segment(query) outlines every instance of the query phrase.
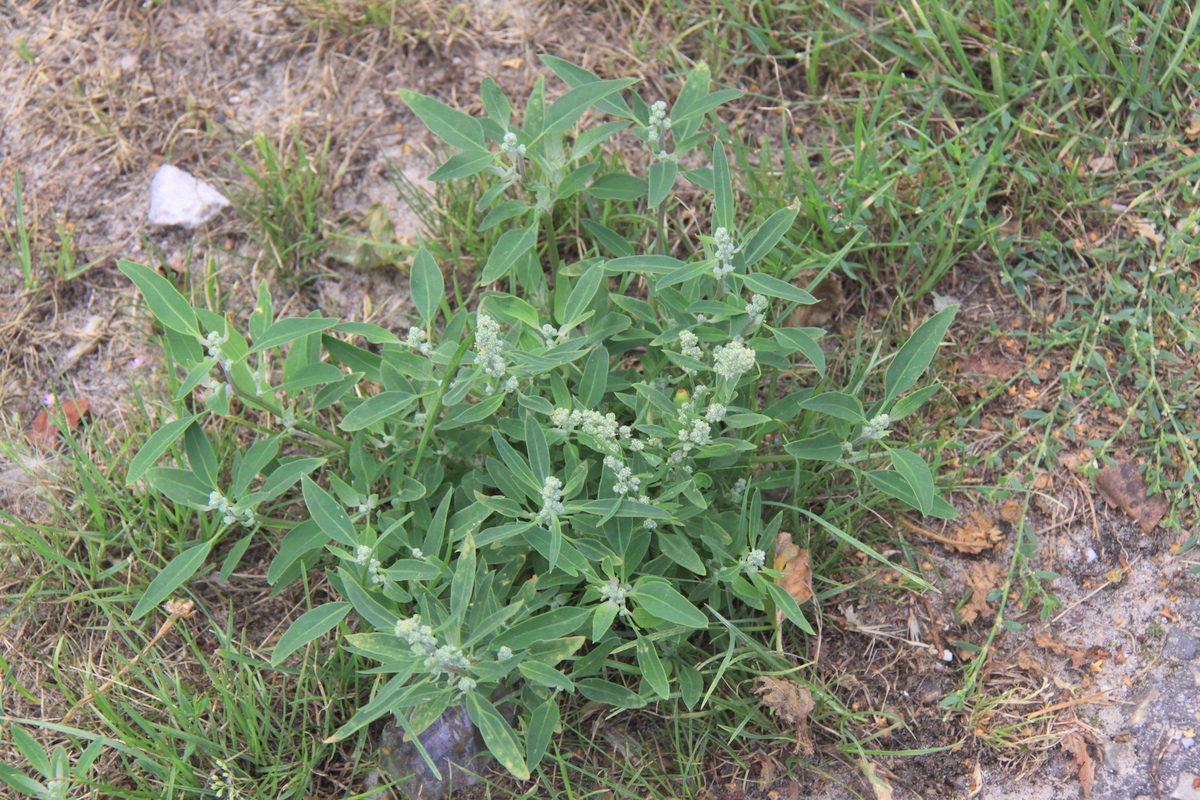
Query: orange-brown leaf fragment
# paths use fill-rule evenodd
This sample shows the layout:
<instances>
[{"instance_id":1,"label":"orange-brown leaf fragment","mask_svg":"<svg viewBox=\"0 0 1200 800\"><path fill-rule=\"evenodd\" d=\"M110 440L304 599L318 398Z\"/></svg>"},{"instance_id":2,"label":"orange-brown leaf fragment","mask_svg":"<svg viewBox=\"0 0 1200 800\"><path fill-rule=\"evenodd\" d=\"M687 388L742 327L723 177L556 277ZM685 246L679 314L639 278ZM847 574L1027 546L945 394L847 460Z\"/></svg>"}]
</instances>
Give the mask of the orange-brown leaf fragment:
<instances>
[{"instance_id":1,"label":"orange-brown leaf fragment","mask_svg":"<svg viewBox=\"0 0 1200 800\"><path fill-rule=\"evenodd\" d=\"M953 540L948 544L955 550L969 554L977 554L996 545L1004 537L994 519L976 510L966 517L963 524L959 527Z\"/></svg>"},{"instance_id":2,"label":"orange-brown leaf fragment","mask_svg":"<svg viewBox=\"0 0 1200 800\"><path fill-rule=\"evenodd\" d=\"M26 431L26 439L35 446L50 450L57 449L59 428L50 421L50 417L47 409L42 409L35 418L30 431ZM87 399L82 398L77 401L64 401L61 406L62 413L69 429L73 429L79 425L83 415L87 413L90 404Z\"/></svg>"},{"instance_id":3,"label":"orange-brown leaf fragment","mask_svg":"<svg viewBox=\"0 0 1200 800\"><path fill-rule=\"evenodd\" d=\"M964 622L969 624L982 615L986 617L994 616L994 613L985 598L1000 584L1000 573L998 564L972 563L970 580L971 596L958 615Z\"/></svg>"},{"instance_id":4,"label":"orange-brown leaf fragment","mask_svg":"<svg viewBox=\"0 0 1200 800\"><path fill-rule=\"evenodd\" d=\"M808 550L794 544L790 533L780 532L776 538L776 548L773 568L783 574L778 580L779 585L793 597L799 606L813 597L812 572ZM782 624L784 617L782 610L776 609L777 625Z\"/></svg>"},{"instance_id":5,"label":"orange-brown leaf fragment","mask_svg":"<svg viewBox=\"0 0 1200 800\"><path fill-rule=\"evenodd\" d=\"M841 277L831 273L815 285L811 282L816 273L811 270L803 270L793 280L793 284L805 289L816 298L817 303L810 305L801 305L786 319L786 324L795 327L818 327L826 324L843 309L846 302Z\"/></svg>"},{"instance_id":6,"label":"orange-brown leaf fragment","mask_svg":"<svg viewBox=\"0 0 1200 800\"><path fill-rule=\"evenodd\" d=\"M794 681L768 676L760 676L755 678L754 694L760 695L760 703L772 709L776 715L791 723L795 728L797 739L793 752L812 756L814 749L807 730L807 718L815 706L808 688Z\"/></svg>"},{"instance_id":7,"label":"orange-brown leaf fragment","mask_svg":"<svg viewBox=\"0 0 1200 800\"><path fill-rule=\"evenodd\" d=\"M1090 797L1093 789L1095 778L1095 764L1088 750L1086 739L1081 731L1077 729L1064 736L1060 743L1063 749L1067 751L1077 766L1077 770L1084 797Z\"/></svg>"},{"instance_id":8,"label":"orange-brown leaf fragment","mask_svg":"<svg viewBox=\"0 0 1200 800\"><path fill-rule=\"evenodd\" d=\"M880 767L874 763L862 760L861 765L874 793L876 800L893 800L893 790L886 776L882 775Z\"/></svg>"},{"instance_id":9,"label":"orange-brown leaf fragment","mask_svg":"<svg viewBox=\"0 0 1200 800\"><path fill-rule=\"evenodd\" d=\"M1160 244L1164 242L1165 238L1157 232L1156 224L1144 221L1125 222L1126 227L1130 232L1142 237L1154 244Z\"/></svg>"},{"instance_id":10,"label":"orange-brown leaf fragment","mask_svg":"<svg viewBox=\"0 0 1200 800\"><path fill-rule=\"evenodd\" d=\"M1190 118L1186 131L1186 137L1190 140L1194 140L1200 137L1200 113L1193 113Z\"/></svg>"},{"instance_id":11,"label":"orange-brown leaf fragment","mask_svg":"<svg viewBox=\"0 0 1200 800\"><path fill-rule=\"evenodd\" d=\"M1164 494L1147 497L1147 486L1145 481L1131 462L1125 461L1118 464L1106 466L1096 477L1097 490L1109 505L1120 508L1137 521L1143 532L1148 534L1155 528L1169 509L1169 503Z\"/></svg>"}]
</instances>

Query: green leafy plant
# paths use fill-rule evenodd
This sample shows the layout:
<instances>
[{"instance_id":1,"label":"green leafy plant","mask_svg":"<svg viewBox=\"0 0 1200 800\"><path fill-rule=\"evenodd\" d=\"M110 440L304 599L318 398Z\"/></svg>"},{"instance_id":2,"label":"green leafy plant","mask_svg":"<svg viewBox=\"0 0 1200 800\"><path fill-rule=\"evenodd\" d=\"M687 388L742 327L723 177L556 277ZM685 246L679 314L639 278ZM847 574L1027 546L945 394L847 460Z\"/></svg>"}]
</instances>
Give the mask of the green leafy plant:
<instances>
[{"instance_id":1,"label":"green leafy plant","mask_svg":"<svg viewBox=\"0 0 1200 800\"><path fill-rule=\"evenodd\" d=\"M673 107L625 94L632 81L607 81L549 56L544 61L571 89L550 104L539 81L516 128L510 101L491 80L482 85L485 119L474 118L430 98L406 92L403 98L439 138L459 150L436 169L433 179L493 175L479 227L505 226L483 264L467 303L449 304L443 269L423 246L414 255L409 283L420 322L402 336L378 326L319 317L276 319L266 284L243 334L230 320L191 304L165 278L138 263L120 262L161 326L167 358L179 368L178 416L149 437L126 474L199 513L205 538L174 556L149 586L132 614L144 615L198 572L230 532L241 532L219 567L227 577L260 529L286 531L267 576L277 586L321 566L343 600L311 608L284 633L270 659L276 666L356 613L366 630L345 635L346 648L378 663L373 696L334 735L343 738L388 713L414 738L450 706L463 704L499 762L523 779L540 763L559 721L558 695L564 691L624 709L668 699L696 708L706 691L698 669L710 645L730 638L725 621L750 608L811 634L811 623L768 560L784 520L896 567L867 544L798 505L768 516L763 492L820 485L837 473L878 503L897 502L942 518L954 516L922 455L888 442L892 423L919 407L937 388L913 389L930 363L957 307L929 318L887 362L882 396L872 399L828 388L820 331L782 323L796 305L814 302L779 264L778 247L797 217L797 208L774 209L761 223L739 230L731 169L721 141L704 150L712 166L685 168L685 157L710 143L703 120L738 92L710 91L707 68L693 69ZM678 205L674 186L683 179L713 196L711 231L685 260L668 253L666 218ZM645 177L607 170L596 152L610 136L629 130L646 144ZM576 261L560 253L556 211L578 194L597 215L578 220L593 241ZM244 422L255 440L229 464L220 463L204 423L212 417ZM625 235L599 221L606 203L635 223ZM618 119L575 130L587 109Z\"/></svg>"},{"instance_id":2,"label":"green leafy plant","mask_svg":"<svg viewBox=\"0 0 1200 800\"><path fill-rule=\"evenodd\" d=\"M20 725L13 725L10 730L14 745L26 762L44 778L45 782L40 781L10 765L0 764L0 781L17 791L44 800L65 800L79 781L90 771L93 764L104 748L105 738L96 738L79 756L73 765L65 747L58 744L51 753L46 753L33 737Z\"/></svg>"}]
</instances>

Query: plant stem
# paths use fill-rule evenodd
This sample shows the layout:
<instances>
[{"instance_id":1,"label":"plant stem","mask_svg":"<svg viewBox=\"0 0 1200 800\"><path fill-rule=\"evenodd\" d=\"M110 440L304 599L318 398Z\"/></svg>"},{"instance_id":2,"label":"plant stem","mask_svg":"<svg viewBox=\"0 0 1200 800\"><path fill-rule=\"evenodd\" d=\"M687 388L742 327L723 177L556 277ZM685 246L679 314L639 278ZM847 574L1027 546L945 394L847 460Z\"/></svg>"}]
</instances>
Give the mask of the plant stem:
<instances>
[{"instance_id":1,"label":"plant stem","mask_svg":"<svg viewBox=\"0 0 1200 800\"><path fill-rule=\"evenodd\" d=\"M547 249L553 274L556 281L561 267L561 262L557 246L556 232L554 228L553 219L553 212L551 211L544 215Z\"/></svg>"},{"instance_id":2,"label":"plant stem","mask_svg":"<svg viewBox=\"0 0 1200 800\"><path fill-rule=\"evenodd\" d=\"M469 334L462 340L447 366L438 392L426 413L426 422L410 472L410 477L415 479L421 463L433 429L436 424L437 417L440 413L444 396L448 391L453 380L454 376L474 338L473 334Z\"/></svg>"}]
</instances>

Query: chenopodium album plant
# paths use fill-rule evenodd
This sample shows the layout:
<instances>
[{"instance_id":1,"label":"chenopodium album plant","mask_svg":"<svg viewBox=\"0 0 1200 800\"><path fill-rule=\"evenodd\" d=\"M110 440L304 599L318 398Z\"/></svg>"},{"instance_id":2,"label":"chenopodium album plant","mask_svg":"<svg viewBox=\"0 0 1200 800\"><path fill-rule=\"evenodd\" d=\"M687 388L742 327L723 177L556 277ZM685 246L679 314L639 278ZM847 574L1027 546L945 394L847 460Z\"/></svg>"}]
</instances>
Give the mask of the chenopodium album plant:
<instances>
[{"instance_id":1,"label":"chenopodium album plant","mask_svg":"<svg viewBox=\"0 0 1200 800\"><path fill-rule=\"evenodd\" d=\"M632 82L607 80L549 56L546 64L572 88L548 106L539 80L517 128L508 99L490 79L483 83L484 119L473 118L430 98L406 92L403 98L435 134L458 150L432 175L437 180L488 172L496 182L483 199L483 224L507 226L479 274L477 308L449 306L442 271L427 249L416 251L409 279L420 324L402 332L315 316L276 320L265 284L244 336L228 319L190 304L165 278L138 263L121 263L164 330L165 353L184 375L174 399L189 410L150 436L126 475L200 511L205 540L175 557L152 583L134 615L146 613L205 564L215 544L232 531L244 532L220 567L228 575L259 529L286 530L267 576L277 586L320 564L344 600L315 607L293 623L273 651L274 664L333 628L353 609L369 631L345 635L348 648L380 663L374 697L336 732L341 738L388 713L410 734L419 734L450 705L464 705L496 758L518 778L537 766L559 721L559 693L574 693L621 708L676 698L694 708L705 689L696 665L723 634L722 620L748 606L812 631L804 613L768 566L780 516L764 522L762 491L802 485L827 468L849 469L867 492L873 487L928 515L953 516L920 455L887 443L891 423L928 399L934 386L910 393L934 355L955 309L930 318L890 360L883 395L866 407L858 397L809 385L781 394L801 355L820 379L826 368L818 330L770 325L814 298L788 281L775 247L795 223L796 208L780 209L752 230L738 231L729 163L719 140L711 145L710 167L685 169L684 158L711 139L699 129L707 115L738 92L710 92L707 68L693 70L672 108L623 93ZM713 229L692 258L665 254L665 213L678 180L700 186L713 196ZM564 265L554 234L554 212L578 192L597 216L581 220L597 246L583 259ZM646 178L601 170L598 145L628 127L646 144ZM220 464L203 425L210 416L242 419L257 439L229 464ZM874 555L867 546L807 510L802 520ZM634 221L636 237L618 234L600 214L605 209ZM567 137L587 109L616 118Z\"/></svg>"}]
</instances>

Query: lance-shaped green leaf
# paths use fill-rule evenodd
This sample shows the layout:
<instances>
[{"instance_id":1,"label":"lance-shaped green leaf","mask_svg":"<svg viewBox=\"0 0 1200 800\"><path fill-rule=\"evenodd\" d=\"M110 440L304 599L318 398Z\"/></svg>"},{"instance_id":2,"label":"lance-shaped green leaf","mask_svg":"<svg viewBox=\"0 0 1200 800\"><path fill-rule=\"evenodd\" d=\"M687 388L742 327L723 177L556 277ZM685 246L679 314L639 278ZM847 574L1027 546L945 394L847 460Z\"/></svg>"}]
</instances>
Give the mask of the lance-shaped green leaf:
<instances>
[{"instance_id":1,"label":"lance-shaped green leaf","mask_svg":"<svg viewBox=\"0 0 1200 800\"><path fill-rule=\"evenodd\" d=\"M803 304L813 304L817 302L815 297L806 291L787 282L763 273L750 273L741 276L746 286L755 292L765 295Z\"/></svg>"},{"instance_id":2,"label":"lance-shaped green leaf","mask_svg":"<svg viewBox=\"0 0 1200 800\"><path fill-rule=\"evenodd\" d=\"M194 576L204 563L212 547L214 539L183 551L171 560L149 585L131 613L130 619L135 620L140 618L163 602L179 587Z\"/></svg>"},{"instance_id":3,"label":"lance-shaped green leaf","mask_svg":"<svg viewBox=\"0 0 1200 800\"><path fill-rule=\"evenodd\" d=\"M271 655L271 666L278 666L291 654L305 645L315 640L339 624L351 609L351 604L347 602L335 602L325 604L309 611L297 618L280 638Z\"/></svg>"},{"instance_id":4,"label":"lance-shaped green leaf","mask_svg":"<svg viewBox=\"0 0 1200 800\"><path fill-rule=\"evenodd\" d=\"M486 150L482 127L478 120L437 100L406 89L401 89L399 93L402 99L422 121L433 134L449 145L465 151L478 150Z\"/></svg>"},{"instance_id":5,"label":"lance-shaped green leaf","mask_svg":"<svg viewBox=\"0 0 1200 800\"><path fill-rule=\"evenodd\" d=\"M928 367L957 312L960 305L951 305L927 320L918 328L895 356L885 375L885 406L901 394L913 386Z\"/></svg>"},{"instance_id":6,"label":"lance-shaped green leaf","mask_svg":"<svg viewBox=\"0 0 1200 800\"><path fill-rule=\"evenodd\" d=\"M168 423L154 432L148 439L136 456L131 461L126 477L126 485L133 485L150 467L154 465L167 449L184 434L187 429L200 415L191 415Z\"/></svg>"},{"instance_id":7,"label":"lance-shaped green leaf","mask_svg":"<svg viewBox=\"0 0 1200 800\"><path fill-rule=\"evenodd\" d=\"M479 279L480 285L487 285L506 277L516 260L533 248L536 242L537 231L536 224L523 228L506 231L502 234L490 254Z\"/></svg>"},{"instance_id":8,"label":"lance-shaped green leaf","mask_svg":"<svg viewBox=\"0 0 1200 800\"><path fill-rule=\"evenodd\" d=\"M707 628L708 622L706 615L694 606L689 600L663 580L644 577L638 581L631 596L645 610L659 619L693 628Z\"/></svg>"},{"instance_id":9,"label":"lance-shaped green leaf","mask_svg":"<svg viewBox=\"0 0 1200 800\"><path fill-rule=\"evenodd\" d=\"M593 82L581 85L569 91L553 103L547 111L542 133L555 133L565 131L572 127L588 107L599 103L602 99L634 84L637 80L625 79Z\"/></svg>"},{"instance_id":10,"label":"lance-shaped green leaf","mask_svg":"<svg viewBox=\"0 0 1200 800\"><path fill-rule=\"evenodd\" d=\"M490 701L473 691L468 691L465 696L468 715L479 730L492 755L518 780L529 780L530 771L524 760L524 750L514 730Z\"/></svg>"},{"instance_id":11,"label":"lance-shaped green leaf","mask_svg":"<svg viewBox=\"0 0 1200 800\"><path fill-rule=\"evenodd\" d=\"M331 538L351 548L356 548L358 544L357 536L352 522L345 510L336 500L307 476L303 476L301 480L303 497L313 520L315 520L325 534Z\"/></svg>"},{"instance_id":12,"label":"lance-shaped green leaf","mask_svg":"<svg viewBox=\"0 0 1200 800\"><path fill-rule=\"evenodd\" d=\"M118 267L138 288L155 318L166 328L187 334L199 335L195 311L189 303L169 281L144 265L123 259L118 261Z\"/></svg>"},{"instance_id":13,"label":"lance-shaped green leaf","mask_svg":"<svg viewBox=\"0 0 1200 800\"><path fill-rule=\"evenodd\" d=\"M445 293L444 277L435 259L425 247L419 247L415 255L410 275L410 292L422 320L428 322L433 319Z\"/></svg>"},{"instance_id":14,"label":"lance-shaped green leaf","mask_svg":"<svg viewBox=\"0 0 1200 800\"><path fill-rule=\"evenodd\" d=\"M335 318L290 318L281 320L270 325L255 342L249 353L254 354L262 352L272 347L290 343L306 335L322 332L338 324L339 320Z\"/></svg>"},{"instance_id":15,"label":"lance-shaped green leaf","mask_svg":"<svg viewBox=\"0 0 1200 800\"><path fill-rule=\"evenodd\" d=\"M798 208L794 207L787 207L776 212L755 231L746 247L744 256L745 266L748 268L765 257L790 229L797 216Z\"/></svg>"},{"instance_id":16,"label":"lance-shaped green leaf","mask_svg":"<svg viewBox=\"0 0 1200 800\"><path fill-rule=\"evenodd\" d=\"M539 59L558 77L574 89L591 83L603 82L600 78L590 71L558 57L547 55L540 55ZM630 111L618 95L606 94L598 99L596 103L597 108L618 117L630 117Z\"/></svg>"},{"instance_id":17,"label":"lance-shaped green leaf","mask_svg":"<svg viewBox=\"0 0 1200 800\"><path fill-rule=\"evenodd\" d=\"M348 413L337 426L342 429L348 431L362 430L376 422L406 411L416 406L417 398L409 392L393 391L374 395Z\"/></svg>"}]
</instances>

